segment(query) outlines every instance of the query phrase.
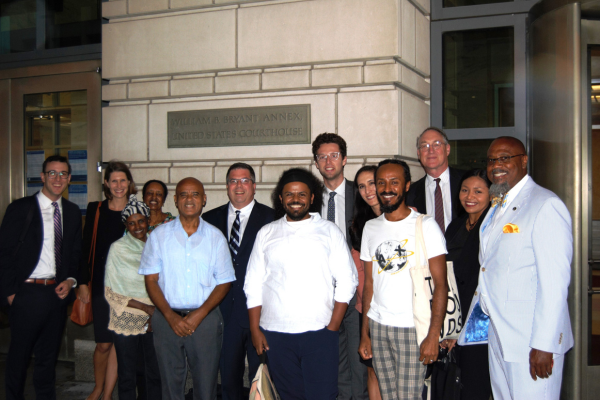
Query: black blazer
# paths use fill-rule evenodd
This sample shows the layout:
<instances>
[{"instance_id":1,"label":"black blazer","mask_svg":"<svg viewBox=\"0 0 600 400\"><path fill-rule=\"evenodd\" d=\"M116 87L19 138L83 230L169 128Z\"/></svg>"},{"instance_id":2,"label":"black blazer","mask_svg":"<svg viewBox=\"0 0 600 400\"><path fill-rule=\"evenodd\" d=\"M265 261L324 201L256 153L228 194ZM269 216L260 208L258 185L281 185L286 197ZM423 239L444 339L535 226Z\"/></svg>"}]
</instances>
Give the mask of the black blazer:
<instances>
[{"instance_id":1,"label":"black blazer","mask_svg":"<svg viewBox=\"0 0 600 400\"><path fill-rule=\"evenodd\" d=\"M352 248L350 233L350 228L354 215L354 203L355 193L354 182L346 179L345 190L345 210L346 232L345 232L347 243L350 249ZM329 199L323 196L323 204L327 204ZM322 218L327 218L322 215L322 210L319 210L319 214L320 214Z\"/></svg>"},{"instance_id":2,"label":"black blazer","mask_svg":"<svg viewBox=\"0 0 600 400\"><path fill-rule=\"evenodd\" d=\"M16 200L8 206L0 228L0 294L3 304L7 301L7 297L18 292L19 288L34 270L38 263L41 255L43 242L43 224L37 194ZM63 234L62 251L62 266L56 277L57 281L61 282L70 277L78 279L78 268L81 251L82 229L81 212L78 206L63 198L62 203ZM13 254L21 236L30 207L34 207L33 217L27 231L25 238L16 255Z\"/></svg>"},{"instance_id":3,"label":"black blazer","mask_svg":"<svg viewBox=\"0 0 600 400\"><path fill-rule=\"evenodd\" d=\"M253 208L243 234L242 239L234 265L236 280L232 283L232 287L219 306L226 326L231 321L237 321L243 328L249 328L249 319L247 307L247 300L243 290L248 261L253 248L256 236L259 230L265 225L273 221L275 213L273 209L260 203L256 202ZM217 227L224 235L226 239L229 235L227 220L228 214L229 202L202 215L203 220Z\"/></svg>"},{"instance_id":4,"label":"black blazer","mask_svg":"<svg viewBox=\"0 0 600 400\"><path fill-rule=\"evenodd\" d=\"M423 214L427 214L426 203L426 196L425 185L426 175L423 178L411 184L406 200L406 204L411 207L416 207L418 212ZM460 187L460 183L465 171L459 170L449 167L450 179L452 214L452 221L464 213L464 209L460 203L458 198Z\"/></svg>"},{"instance_id":5,"label":"black blazer","mask_svg":"<svg viewBox=\"0 0 600 400\"><path fill-rule=\"evenodd\" d=\"M461 312L464 324L478 283L480 265L478 260L480 243L479 232L482 222L488 210L486 209L477 223L469 233L466 241L463 246L459 256L455 259L449 254L454 254L451 250L452 240L460 229L466 229L466 221L468 217L467 213L452 221L447 228L445 235L449 253L446 259L448 261L453 261L453 265L461 307Z\"/></svg>"}]
</instances>

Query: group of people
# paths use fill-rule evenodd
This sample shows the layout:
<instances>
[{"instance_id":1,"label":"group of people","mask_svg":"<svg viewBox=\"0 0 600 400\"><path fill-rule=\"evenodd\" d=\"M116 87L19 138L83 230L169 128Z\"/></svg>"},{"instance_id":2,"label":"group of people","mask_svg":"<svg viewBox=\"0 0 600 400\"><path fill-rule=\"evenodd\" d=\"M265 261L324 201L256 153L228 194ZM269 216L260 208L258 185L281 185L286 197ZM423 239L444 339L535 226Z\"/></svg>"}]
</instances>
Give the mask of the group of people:
<instances>
[{"instance_id":1,"label":"group of people","mask_svg":"<svg viewBox=\"0 0 600 400\"><path fill-rule=\"evenodd\" d=\"M35 195L14 201L8 208L0 229L0 294L10 305L11 342L7 360L6 387L7 399L22 399L26 372L31 354L35 354L34 383L38 398L55 398L55 365L72 287L81 303L92 303L96 346L94 355L95 387L88 399L111 398L117 379L119 399L154 398L182 399L187 372L191 368L195 399L216 399L219 371L223 399L244 399L245 358L252 381L264 356L281 399L421 399L427 366L436 363L441 347L454 352L462 371L463 399L541 399L559 398L565 354L573 345L567 302L572 252L571 216L555 194L537 185L527 173L527 156L523 144L513 137L496 138L487 152L487 170L461 171L448 167L450 145L444 132L430 126L417 138L417 154L427 176L411 184L410 168L403 160L389 159L360 168L351 182L344 177L348 146L339 134L318 134L312 145L313 160L322 180L304 168L284 170L272 194L272 208L255 200L256 180L254 169L246 163L231 164L225 176L229 202L203 214L207 199L202 182L192 177L178 182L174 197L179 217L161 211L169 191L163 181L147 181L139 202L131 173L124 163L110 162L104 173L104 201L89 203L83 236L79 209L61 196L70 181L71 168L66 157L50 156L42 167L43 189ZM420 251L426 250L433 290L429 328L422 341L417 338L411 273ZM448 306L447 261L452 261L460 300L463 328L459 342L439 336ZM416 245L419 234L424 238L424 249Z\"/></svg>"}]
</instances>

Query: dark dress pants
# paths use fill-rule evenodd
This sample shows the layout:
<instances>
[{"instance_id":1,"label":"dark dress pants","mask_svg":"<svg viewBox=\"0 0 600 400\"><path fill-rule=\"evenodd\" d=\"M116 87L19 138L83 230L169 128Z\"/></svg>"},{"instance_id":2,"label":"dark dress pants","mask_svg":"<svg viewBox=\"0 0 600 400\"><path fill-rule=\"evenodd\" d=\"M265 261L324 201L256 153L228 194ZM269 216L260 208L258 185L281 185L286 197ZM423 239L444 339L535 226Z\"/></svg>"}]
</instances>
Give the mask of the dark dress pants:
<instances>
[{"instance_id":1,"label":"dark dress pants","mask_svg":"<svg viewBox=\"0 0 600 400\"><path fill-rule=\"evenodd\" d=\"M6 400L24 400L24 387L28 368L32 354L35 356L34 365L33 382L37 400L56 399L55 382L55 368L62 335L66 319L66 301L59 299L55 292L56 284L47 286L40 284L24 283L18 291L10 308L9 314L11 338L6 364Z\"/></svg>"},{"instance_id":2,"label":"dark dress pants","mask_svg":"<svg viewBox=\"0 0 600 400\"><path fill-rule=\"evenodd\" d=\"M241 327L236 321L231 321L224 326L223 341L223 346L221 352L220 364L222 400L240 400L244 399L243 380L246 353L247 354L249 369L249 382L255 377L260 362L255 349L252 343L250 329Z\"/></svg>"},{"instance_id":3,"label":"dark dress pants","mask_svg":"<svg viewBox=\"0 0 600 400\"><path fill-rule=\"evenodd\" d=\"M127 336L119 334L113 332L114 344L116 352L118 364L118 394L120 400L136 400L137 366L141 348L144 365L145 391L145 396L139 398L145 400L160 400L162 397L160 376L156 354L154 347L153 333L149 332L144 334Z\"/></svg>"},{"instance_id":4,"label":"dark dress pants","mask_svg":"<svg viewBox=\"0 0 600 400\"><path fill-rule=\"evenodd\" d=\"M268 368L274 384L282 400L336 400L338 393L339 333L324 328L317 331L310 331L302 333L285 333L263 330L270 349L267 353L268 359Z\"/></svg>"},{"instance_id":5,"label":"dark dress pants","mask_svg":"<svg viewBox=\"0 0 600 400\"><path fill-rule=\"evenodd\" d=\"M462 389L461 394L461 398L469 400L489 400L492 393L488 356L488 344L482 344L480 345L456 346L458 364L461 369Z\"/></svg>"},{"instance_id":6,"label":"dark dress pants","mask_svg":"<svg viewBox=\"0 0 600 400\"><path fill-rule=\"evenodd\" d=\"M188 363L191 370L193 385L193 400L217 400L217 384L218 370L223 334L223 321L218 306L206 316L191 336L183 337L177 336L170 326L161 312L157 309L153 315L152 323L154 336L154 341L161 378L163 398L171 400L184 399L184 391Z\"/></svg>"},{"instance_id":7,"label":"dark dress pants","mask_svg":"<svg viewBox=\"0 0 600 400\"><path fill-rule=\"evenodd\" d=\"M360 337L359 314L355 307L357 299L356 292L350 303L340 326L338 389L339 391L338 400L368 400L367 382L368 378L368 372L366 366L362 363L358 350L360 343Z\"/></svg>"}]
</instances>

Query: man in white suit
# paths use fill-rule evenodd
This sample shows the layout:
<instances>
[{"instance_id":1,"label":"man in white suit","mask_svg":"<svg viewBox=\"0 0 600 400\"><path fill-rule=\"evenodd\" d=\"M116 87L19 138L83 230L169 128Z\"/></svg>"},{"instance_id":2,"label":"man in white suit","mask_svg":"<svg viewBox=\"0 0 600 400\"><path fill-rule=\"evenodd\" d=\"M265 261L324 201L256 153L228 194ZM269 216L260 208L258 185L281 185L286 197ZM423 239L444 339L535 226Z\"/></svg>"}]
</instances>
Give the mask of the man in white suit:
<instances>
[{"instance_id":1,"label":"man in white suit","mask_svg":"<svg viewBox=\"0 0 600 400\"><path fill-rule=\"evenodd\" d=\"M493 141L488 151L488 176L493 184L489 192L497 199L481 225L479 289L475 294L483 310L490 318L488 333L490 370L494 399L558 399L560 395L564 355L573 345L567 300L572 254L572 235L570 214L562 201L553 193L536 184L527 173L527 157L525 148L519 140L511 137L501 137Z\"/></svg>"}]
</instances>

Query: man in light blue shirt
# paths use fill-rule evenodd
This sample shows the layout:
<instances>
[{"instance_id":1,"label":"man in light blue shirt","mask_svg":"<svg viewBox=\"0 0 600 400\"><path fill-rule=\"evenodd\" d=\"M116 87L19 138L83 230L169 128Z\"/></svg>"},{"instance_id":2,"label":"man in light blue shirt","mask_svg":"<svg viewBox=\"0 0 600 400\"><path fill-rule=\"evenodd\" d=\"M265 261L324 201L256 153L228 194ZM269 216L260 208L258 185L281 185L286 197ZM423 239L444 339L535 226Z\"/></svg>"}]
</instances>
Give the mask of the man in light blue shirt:
<instances>
[{"instance_id":1,"label":"man in light blue shirt","mask_svg":"<svg viewBox=\"0 0 600 400\"><path fill-rule=\"evenodd\" d=\"M184 399L183 390L187 372L186 357L192 371L195 398L216 399L217 375L222 341L223 321L218 305L228 292L235 277L227 242L221 231L199 218L206 203L206 197L202 183L194 178L186 178L177 183L175 202L180 214L173 222L157 227L149 237L143 253L139 273L145 275L146 289L157 309L152 319L156 350L162 382L162 397L172 399Z\"/></svg>"}]
</instances>

